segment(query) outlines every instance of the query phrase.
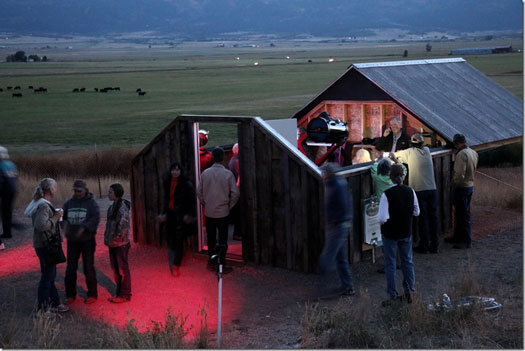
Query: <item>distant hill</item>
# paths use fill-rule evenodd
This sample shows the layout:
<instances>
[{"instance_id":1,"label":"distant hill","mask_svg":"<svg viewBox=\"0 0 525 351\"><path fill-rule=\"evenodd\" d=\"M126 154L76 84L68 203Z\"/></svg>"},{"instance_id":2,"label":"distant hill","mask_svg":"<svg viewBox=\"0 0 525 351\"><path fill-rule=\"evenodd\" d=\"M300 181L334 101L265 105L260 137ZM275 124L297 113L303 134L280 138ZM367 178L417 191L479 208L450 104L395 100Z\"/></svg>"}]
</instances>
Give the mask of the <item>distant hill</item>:
<instances>
[{"instance_id":1,"label":"distant hill","mask_svg":"<svg viewBox=\"0 0 525 351\"><path fill-rule=\"evenodd\" d=\"M202 39L216 37L233 32L272 33L283 35L309 34L319 36L359 36L365 28L401 28L413 31L472 31L495 30L522 30L522 1L516 0L302 0L0 0L0 32L85 35L96 35L149 30Z\"/></svg>"}]
</instances>

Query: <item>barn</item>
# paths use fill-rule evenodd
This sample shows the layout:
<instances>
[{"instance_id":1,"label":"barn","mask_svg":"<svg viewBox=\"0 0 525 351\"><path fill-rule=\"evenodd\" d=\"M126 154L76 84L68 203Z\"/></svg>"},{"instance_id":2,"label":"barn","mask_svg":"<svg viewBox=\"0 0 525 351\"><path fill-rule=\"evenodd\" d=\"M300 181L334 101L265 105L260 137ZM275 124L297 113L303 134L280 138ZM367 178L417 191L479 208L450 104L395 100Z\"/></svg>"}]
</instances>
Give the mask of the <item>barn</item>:
<instances>
[{"instance_id":1,"label":"barn","mask_svg":"<svg viewBox=\"0 0 525 351\"><path fill-rule=\"evenodd\" d=\"M243 237L239 258L245 262L275 266L305 272L315 271L324 240L323 186L320 169L291 143L260 117L214 116L181 115L177 117L133 159L131 177L132 213L134 240L144 244L164 245L156 217L162 207L162 176L174 160L179 160L196 185L199 181L198 133L199 123L227 123L237 126L240 163L240 183ZM382 128L392 116L402 118L404 130L411 134L416 131L424 133L432 150L435 174L439 195L439 214L443 233L451 229L451 208L449 194L453 155L449 146L455 133L464 134L472 147L479 150L522 141L523 110L521 101L460 58L353 64L338 78L293 115L297 127L304 126L321 112L326 111L333 117L347 122L350 131L348 141L358 146L362 139L380 136ZM373 185L368 164L345 166L339 174L348 180L348 195L353 199L353 229L349 243L351 263L369 259L374 255L373 246L365 242L364 202L373 195ZM206 252L206 246L203 224L198 220L198 251Z\"/></svg>"}]
</instances>

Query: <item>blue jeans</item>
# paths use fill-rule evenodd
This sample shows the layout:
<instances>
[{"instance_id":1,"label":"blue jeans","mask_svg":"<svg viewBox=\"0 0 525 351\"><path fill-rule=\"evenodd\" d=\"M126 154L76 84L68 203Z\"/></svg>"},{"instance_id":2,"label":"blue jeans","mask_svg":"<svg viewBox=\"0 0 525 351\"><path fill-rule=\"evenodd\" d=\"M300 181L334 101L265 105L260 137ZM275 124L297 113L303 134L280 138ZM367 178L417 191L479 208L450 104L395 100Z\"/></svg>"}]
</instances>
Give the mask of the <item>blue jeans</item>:
<instances>
[{"instance_id":1,"label":"blue jeans","mask_svg":"<svg viewBox=\"0 0 525 351\"><path fill-rule=\"evenodd\" d=\"M77 285L77 276L78 264L81 254L82 256L82 263L88 291L87 292L87 297L97 297L97 283L96 272L94 266L94 256L96 248L96 242L94 238L90 240L81 242L73 242L68 240L67 245L67 264L65 278L66 297L71 298L75 298L77 293L76 289Z\"/></svg>"},{"instance_id":2,"label":"blue jeans","mask_svg":"<svg viewBox=\"0 0 525 351\"><path fill-rule=\"evenodd\" d=\"M353 285L348 258L348 238L349 230L351 226L350 222L341 222L340 224L333 226L326 226L325 231L325 242L324 247L319 259L321 273L326 276L326 274L336 269L338 275L342 285L342 289L347 290L353 289Z\"/></svg>"},{"instance_id":3,"label":"blue jeans","mask_svg":"<svg viewBox=\"0 0 525 351\"><path fill-rule=\"evenodd\" d=\"M125 245L118 247L109 247L110 264L113 271L116 285L116 295L126 299L131 299L131 280L129 267L128 260L128 255L130 247L129 243Z\"/></svg>"},{"instance_id":4,"label":"blue jeans","mask_svg":"<svg viewBox=\"0 0 525 351\"><path fill-rule=\"evenodd\" d=\"M419 236L420 238L419 247L426 250L438 250L439 246L439 242L440 228L438 216L438 194L437 190L427 190L416 192L420 210L420 214L418 218L419 226Z\"/></svg>"},{"instance_id":5,"label":"blue jeans","mask_svg":"<svg viewBox=\"0 0 525 351\"><path fill-rule=\"evenodd\" d=\"M415 283L415 277L413 261L412 244L412 236L403 239L393 240L387 239L383 234L383 244L385 268L385 272L387 283L387 293L390 299L396 299L399 295L396 289L396 250L399 249L401 262L401 268L403 275L403 287L405 295L416 290Z\"/></svg>"},{"instance_id":6,"label":"blue jeans","mask_svg":"<svg viewBox=\"0 0 525 351\"><path fill-rule=\"evenodd\" d=\"M453 194L453 198L455 209L455 219L454 238L456 242L466 244L471 244L471 239L472 235L471 228L470 205L473 193L473 187L458 187L454 189Z\"/></svg>"},{"instance_id":7,"label":"blue jeans","mask_svg":"<svg viewBox=\"0 0 525 351\"><path fill-rule=\"evenodd\" d=\"M55 285L56 271L56 264L48 265L45 264L45 256L47 252L47 248L35 248L35 250L40 262L41 275L38 287L38 310L44 310L50 307L54 307L59 305L60 303L58 292Z\"/></svg>"}]
</instances>

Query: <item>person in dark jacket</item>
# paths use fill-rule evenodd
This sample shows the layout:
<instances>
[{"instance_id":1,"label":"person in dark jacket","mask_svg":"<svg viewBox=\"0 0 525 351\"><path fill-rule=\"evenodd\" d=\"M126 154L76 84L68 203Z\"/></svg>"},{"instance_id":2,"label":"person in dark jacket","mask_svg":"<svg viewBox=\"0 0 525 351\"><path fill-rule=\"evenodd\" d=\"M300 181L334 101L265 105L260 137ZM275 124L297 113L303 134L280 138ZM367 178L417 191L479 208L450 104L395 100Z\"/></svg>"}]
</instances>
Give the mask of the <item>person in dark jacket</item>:
<instances>
[{"instance_id":1,"label":"person in dark jacket","mask_svg":"<svg viewBox=\"0 0 525 351\"><path fill-rule=\"evenodd\" d=\"M14 224L12 221L13 204L17 192L18 184L18 172L16 167L13 162L10 161L8 153L5 147L0 146L0 193L1 213L3 233L0 237L0 249L3 248L2 238L12 238L12 234L11 229Z\"/></svg>"},{"instance_id":2,"label":"person in dark jacket","mask_svg":"<svg viewBox=\"0 0 525 351\"><path fill-rule=\"evenodd\" d=\"M67 265L65 277L66 305L75 302L77 291L76 287L78 264L81 255L82 255L83 269L86 281L87 290L87 298L84 303L90 304L95 302L98 298L96 273L94 265L94 255L96 247L96 234L100 219L99 207L93 196L89 191L85 181L79 179L74 181L73 188L74 193L73 197L66 201L63 206L64 213L65 233L67 240Z\"/></svg>"},{"instance_id":3,"label":"person in dark jacket","mask_svg":"<svg viewBox=\"0 0 525 351\"><path fill-rule=\"evenodd\" d=\"M385 129L383 136L376 140L376 149L379 151L390 152L394 152L406 149L410 147L410 138L402 129L402 120L398 117L394 117L389 120L390 127Z\"/></svg>"},{"instance_id":4,"label":"person in dark jacket","mask_svg":"<svg viewBox=\"0 0 525 351\"><path fill-rule=\"evenodd\" d=\"M190 224L195 220L195 208L196 204L194 187L191 182L183 175L181 165L175 161L170 167L170 171L164 181L164 213L159 216L159 222L166 222L166 234L169 256L169 267L172 275L177 276L181 275L179 271L183 256L184 238L188 235L190 228Z\"/></svg>"},{"instance_id":5,"label":"person in dark jacket","mask_svg":"<svg viewBox=\"0 0 525 351\"><path fill-rule=\"evenodd\" d=\"M337 294L346 295L354 295L355 293L348 258L348 238L351 231L351 225L352 213L350 205L351 203L345 180L335 174L339 167L336 163L329 162L323 168L323 177L325 184L325 242L324 247L319 259L320 271L325 276L331 271L336 269L342 286L336 292Z\"/></svg>"},{"instance_id":6,"label":"person in dark jacket","mask_svg":"<svg viewBox=\"0 0 525 351\"><path fill-rule=\"evenodd\" d=\"M108 209L106 227L104 234L104 243L109 249L110 264L114 274L116 289L116 294L107 300L113 303L122 303L129 302L131 298L131 278L128 260L130 245L130 236L131 232L130 219L130 202L122 198L124 194L124 189L120 183L112 183L108 190L108 199L114 203Z\"/></svg>"},{"instance_id":7,"label":"person in dark jacket","mask_svg":"<svg viewBox=\"0 0 525 351\"><path fill-rule=\"evenodd\" d=\"M388 189L384 191L381 197L378 216L381 227L384 254L385 270L387 285L387 292L389 300L385 301L384 305L401 299L396 289L396 280L395 276L396 268L396 253L398 248L401 256L401 269L403 273L403 286L406 300L411 304L413 295L416 290L412 248L412 222L413 216L419 216L419 207L417 197L413 189L403 184L402 185L405 176L404 171L401 165L396 164L391 166L390 175L393 185Z\"/></svg>"}]
</instances>

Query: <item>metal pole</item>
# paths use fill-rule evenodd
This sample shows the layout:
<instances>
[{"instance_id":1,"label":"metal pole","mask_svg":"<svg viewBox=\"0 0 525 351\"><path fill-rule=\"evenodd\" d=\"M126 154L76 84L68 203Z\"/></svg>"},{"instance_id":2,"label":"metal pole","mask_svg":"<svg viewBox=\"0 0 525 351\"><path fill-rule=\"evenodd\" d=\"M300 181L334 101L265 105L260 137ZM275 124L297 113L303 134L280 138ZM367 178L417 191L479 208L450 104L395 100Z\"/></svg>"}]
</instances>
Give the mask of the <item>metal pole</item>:
<instances>
[{"instance_id":1,"label":"metal pole","mask_svg":"<svg viewBox=\"0 0 525 351\"><path fill-rule=\"evenodd\" d=\"M217 338L217 346L219 350L221 347L221 320L222 300L222 269L223 267L219 257L219 266L218 279L219 283L218 294L218 317Z\"/></svg>"}]
</instances>

